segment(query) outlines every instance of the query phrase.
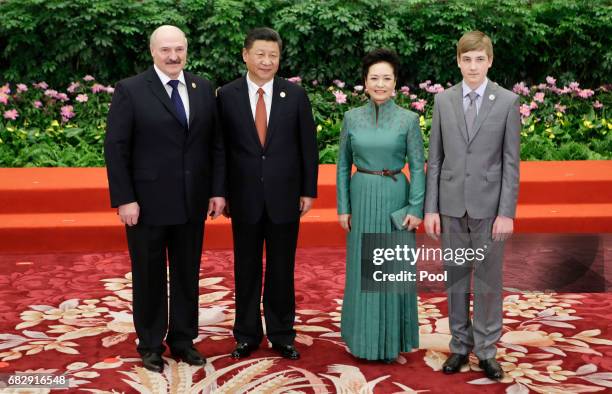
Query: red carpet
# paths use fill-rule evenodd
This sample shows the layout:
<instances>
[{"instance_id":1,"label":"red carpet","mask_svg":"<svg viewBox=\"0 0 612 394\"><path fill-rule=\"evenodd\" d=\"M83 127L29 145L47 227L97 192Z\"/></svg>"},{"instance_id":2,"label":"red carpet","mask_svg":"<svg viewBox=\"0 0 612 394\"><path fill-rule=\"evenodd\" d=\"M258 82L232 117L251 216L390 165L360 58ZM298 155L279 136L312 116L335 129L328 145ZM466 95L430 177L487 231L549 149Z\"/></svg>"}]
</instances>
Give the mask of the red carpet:
<instances>
[{"instance_id":1,"label":"red carpet","mask_svg":"<svg viewBox=\"0 0 612 394\"><path fill-rule=\"evenodd\" d=\"M603 392L612 388L612 296L608 293L578 294L509 294L506 298L503 342L499 347L498 357L507 373L504 382L494 383L484 378L473 363L461 373L449 377L437 371L447 355L449 340L445 297L441 294L420 294L421 350L401 356L396 364L388 365L357 360L348 354L339 336L339 316L344 277L344 249L336 247L299 249L296 278L298 316L298 347L302 354L302 360L292 362L280 359L269 349L260 349L250 358L238 363L228 357L234 342L231 336L233 309L232 255L229 251L205 252L203 258L200 307L200 337L196 346L209 358L205 370L190 367L169 358L163 375L153 374L139 368L130 310L131 286L127 253L0 255L0 264L0 373L31 371L67 374L74 391L88 392L205 393L399 393L431 392L436 393L556 393Z\"/></svg>"}]
</instances>

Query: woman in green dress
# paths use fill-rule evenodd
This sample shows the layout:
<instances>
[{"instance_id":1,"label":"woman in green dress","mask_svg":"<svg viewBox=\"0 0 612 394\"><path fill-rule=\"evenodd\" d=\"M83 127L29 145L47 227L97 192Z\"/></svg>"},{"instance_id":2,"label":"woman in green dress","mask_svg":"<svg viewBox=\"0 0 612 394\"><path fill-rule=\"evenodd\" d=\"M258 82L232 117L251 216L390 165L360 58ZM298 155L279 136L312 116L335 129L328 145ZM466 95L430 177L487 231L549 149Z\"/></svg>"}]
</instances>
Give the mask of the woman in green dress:
<instances>
[{"instance_id":1,"label":"woman in green dress","mask_svg":"<svg viewBox=\"0 0 612 394\"><path fill-rule=\"evenodd\" d=\"M388 234L397 231L407 231L408 241L414 248L414 231L422 221L425 185L423 145L418 115L395 104L392 98L397 80L399 62L397 56L389 50L377 49L366 55L363 60L363 75L366 91L370 97L369 103L346 112L343 122L337 170L337 205L340 225L347 231L347 258L345 288L342 311L341 330L342 337L353 355L364 359L391 362L396 359L400 352L408 352L418 347L418 321L417 298L413 283L411 291L363 291L361 284L361 261L362 233ZM409 165L410 183L401 171L407 161ZM351 177L352 165L357 166L357 172Z\"/></svg>"}]
</instances>

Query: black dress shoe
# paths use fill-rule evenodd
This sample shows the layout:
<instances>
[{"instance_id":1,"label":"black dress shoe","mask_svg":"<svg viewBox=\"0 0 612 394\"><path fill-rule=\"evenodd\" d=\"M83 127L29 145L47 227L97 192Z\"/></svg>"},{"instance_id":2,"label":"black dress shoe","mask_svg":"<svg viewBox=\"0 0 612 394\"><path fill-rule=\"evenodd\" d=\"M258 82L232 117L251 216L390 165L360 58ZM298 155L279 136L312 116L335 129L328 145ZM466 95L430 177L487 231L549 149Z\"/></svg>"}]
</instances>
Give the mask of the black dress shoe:
<instances>
[{"instance_id":1,"label":"black dress shoe","mask_svg":"<svg viewBox=\"0 0 612 394\"><path fill-rule=\"evenodd\" d=\"M503 378L503 371L500 365L494 357L489 359L479 361L479 367L484 371L486 376L490 379L495 380L499 380Z\"/></svg>"},{"instance_id":2,"label":"black dress shoe","mask_svg":"<svg viewBox=\"0 0 612 394\"><path fill-rule=\"evenodd\" d=\"M460 371L461 367L469 362L469 358L468 355L463 355L455 353L452 353L444 363L442 369L444 374L452 374Z\"/></svg>"},{"instance_id":3,"label":"black dress shoe","mask_svg":"<svg viewBox=\"0 0 612 394\"><path fill-rule=\"evenodd\" d=\"M190 365L200 366L206 364L206 360L193 346L188 348L176 349L172 349L171 352L174 357L176 357Z\"/></svg>"},{"instance_id":4,"label":"black dress shoe","mask_svg":"<svg viewBox=\"0 0 612 394\"><path fill-rule=\"evenodd\" d=\"M143 363L144 368L150 371L155 372L163 372L163 360L160 353L148 352L141 356Z\"/></svg>"},{"instance_id":5,"label":"black dress shoe","mask_svg":"<svg viewBox=\"0 0 612 394\"><path fill-rule=\"evenodd\" d=\"M257 349L259 347L256 345L251 345L245 342L241 342L243 343L237 343L236 347L232 353L231 352L231 357L238 359L244 358L250 356L251 352Z\"/></svg>"},{"instance_id":6,"label":"black dress shoe","mask_svg":"<svg viewBox=\"0 0 612 394\"><path fill-rule=\"evenodd\" d=\"M284 358L294 360L300 359L300 355L296 348L292 345L272 344L272 348L277 351L278 351L280 355Z\"/></svg>"}]
</instances>

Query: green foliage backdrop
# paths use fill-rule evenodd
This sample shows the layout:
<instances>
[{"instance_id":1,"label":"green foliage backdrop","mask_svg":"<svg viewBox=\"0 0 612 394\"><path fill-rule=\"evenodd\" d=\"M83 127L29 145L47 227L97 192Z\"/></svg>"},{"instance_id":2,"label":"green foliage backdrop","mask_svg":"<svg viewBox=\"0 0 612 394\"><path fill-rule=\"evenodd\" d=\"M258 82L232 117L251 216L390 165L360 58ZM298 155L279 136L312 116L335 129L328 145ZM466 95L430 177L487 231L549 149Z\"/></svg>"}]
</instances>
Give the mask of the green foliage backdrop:
<instances>
[{"instance_id":1,"label":"green foliage backdrop","mask_svg":"<svg viewBox=\"0 0 612 394\"><path fill-rule=\"evenodd\" d=\"M495 47L495 64L490 77L505 86L520 80L541 81L548 75L558 76L563 83L579 79L584 86L600 86L612 73L612 7L609 0L509 0L501 2L494 0L329 0L325 1L305 0L158 0L136 1L112 0L2 0L0 4L0 81L19 82L46 81L55 86L62 86L78 76L94 74L100 82L111 83L142 70L151 63L148 51L148 36L156 26L167 23L178 25L186 31L190 44L189 68L220 84L236 78L243 70L240 54L244 35L251 27L267 25L277 29L285 41L281 76L299 75L306 80L316 79L325 83L335 79L358 83L360 57L371 48L382 46L394 49L400 54L403 64L400 82L412 84L428 79L440 82L457 81L460 76L456 67L452 67L456 40L466 30L479 29L492 36Z\"/></svg>"}]
</instances>

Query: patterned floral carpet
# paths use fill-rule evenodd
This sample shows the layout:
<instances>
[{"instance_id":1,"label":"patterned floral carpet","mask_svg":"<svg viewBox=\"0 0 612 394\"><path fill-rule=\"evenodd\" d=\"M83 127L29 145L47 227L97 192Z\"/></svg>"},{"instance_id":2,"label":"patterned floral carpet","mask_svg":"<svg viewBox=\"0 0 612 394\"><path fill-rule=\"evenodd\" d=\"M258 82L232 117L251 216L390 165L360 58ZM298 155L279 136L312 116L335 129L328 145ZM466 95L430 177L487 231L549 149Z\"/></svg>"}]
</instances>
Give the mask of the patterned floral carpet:
<instances>
[{"instance_id":1,"label":"patterned floral carpet","mask_svg":"<svg viewBox=\"0 0 612 394\"><path fill-rule=\"evenodd\" d=\"M393 365L363 361L349 355L338 333L344 277L344 250L340 248L309 248L298 251L296 278L298 314L297 345L302 354L301 361L289 361L278 358L270 349L259 349L251 358L238 362L228 357L234 345L231 331L234 314L232 268L232 254L228 251L204 252L202 265L199 336L196 346L209 359L204 369L178 363L167 355L164 374L155 374L140 368L131 316L131 281L127 253L72 254L0 256L0 373L31 372L66 374L70 380L71 392L214 393L421 393L553 393L608 392L612 387L612 295L608 293L575 294L507 293L504 304L504 331L497 356L507 374L503 382L493 382L483 377L473 358L460 374L446 376L439 371L448 353L449 333L445 294L422 294L419 303L421 349L401 356Z\"/></svg>"}]
</instances>

